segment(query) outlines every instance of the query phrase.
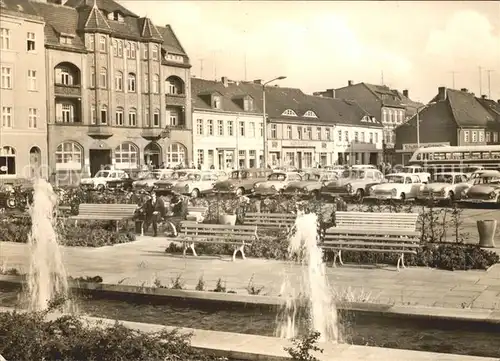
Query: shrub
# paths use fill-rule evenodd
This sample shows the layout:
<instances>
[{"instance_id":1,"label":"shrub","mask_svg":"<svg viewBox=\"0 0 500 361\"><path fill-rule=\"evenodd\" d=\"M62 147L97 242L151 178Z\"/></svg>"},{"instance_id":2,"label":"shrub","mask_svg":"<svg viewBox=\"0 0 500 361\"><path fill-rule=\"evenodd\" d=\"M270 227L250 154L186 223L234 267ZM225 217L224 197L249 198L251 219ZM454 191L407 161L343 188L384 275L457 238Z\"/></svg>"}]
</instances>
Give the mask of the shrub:
<instances>
[{"instance_id":1,"label":"shrub","mask_svg":"<svg viewBox=\"0 0 500 361\"><path fill-rule=\"evenodd\" d=\"M319 361L319 359L311 354L311 352L316 352L323 353L323 349L317 346L318 341L320 336L320 333L316 331L313 331L306 334L300 338L294 338L292 341L294 347L288 347L284 349L291 356L292 360L301 361Z\"/></svg>"},{"instance_id":2,"label":"shrub","mask_svg":"<svg viewBox=\"0 0 500 361\"><path fill-rule=\"evenodd\" d=\"M145 333L127 328L118 322L111 326L99 325L89 325L81 319L75 316L62 316L53 321L45 321L46 312L26 313L19 313L11 312L0 313L0 354L8 360L24 361L45 360L75 361L80 360L105 360L110 361L135 360L166 361L180 360L203 361L221 361L226 359L202 353L190 347L190 335L182 334L178 331L163 331L152 333Z\"/></svg>"}]
</instances>

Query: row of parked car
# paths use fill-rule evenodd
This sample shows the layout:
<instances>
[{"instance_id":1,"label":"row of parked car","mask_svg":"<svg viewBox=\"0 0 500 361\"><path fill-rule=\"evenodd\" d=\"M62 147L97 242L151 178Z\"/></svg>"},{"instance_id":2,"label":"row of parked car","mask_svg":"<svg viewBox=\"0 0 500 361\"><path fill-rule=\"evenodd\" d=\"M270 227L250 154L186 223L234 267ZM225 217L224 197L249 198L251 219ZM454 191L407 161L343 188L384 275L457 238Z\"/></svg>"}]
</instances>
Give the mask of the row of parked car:
<instances>
[{"instance_id":1,"label":"row of parked car","mask_svg":"<svg viewBox=\"0 0 500 361\"><path fill-rule=\"evenodd\" d=\"M373 199L378 200L412 200L423 201L432 199L436 201L479 203L500 203L500 172L495 170L479 170L471 173L451 172L442 172L431 175L417 166L406 167L399 172L385 175L373 166L354 166L349 168L340 167L327 169L311 169L299 171L295 169L243 169L226 172L214 170L204 171L193 169L185 169L175 170L169 169L141 172L134 176L122 170L101 170L92 178L81 180L82 187L99 190L107 188L111 189L118 188L137 191L147 191L156 190L159 194L172 192L197 197L208 194L219 193L242 195L271 196L279 193L313 197L339 197L356 201Z\"/></svg>"}]
</instances>

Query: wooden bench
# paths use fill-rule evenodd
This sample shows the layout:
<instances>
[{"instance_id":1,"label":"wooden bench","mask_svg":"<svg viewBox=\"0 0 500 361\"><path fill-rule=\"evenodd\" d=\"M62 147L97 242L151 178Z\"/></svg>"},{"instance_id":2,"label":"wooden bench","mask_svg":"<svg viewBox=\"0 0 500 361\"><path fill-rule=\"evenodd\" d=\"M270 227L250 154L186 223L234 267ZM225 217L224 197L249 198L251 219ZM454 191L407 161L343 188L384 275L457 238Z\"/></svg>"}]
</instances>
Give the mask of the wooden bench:
<instances>
[{"instance_id":1,"label":"wooden bench","mask_svg":"<svg viewBox=\"0 0 500 361\"><path fill-rule=\"evenodd\" d=\"M138 206L134 204L89 204L83 203L79 205L79 215L69 217L69 219L75 220L75 225L77 225L78 220L91 220L114 221L116 222L116 230L119 231L119 222L122 221L128 221L127 222L133 218Z\"/></svg>"},{"instance_id":2,"label":"wooden bench","mask_svg":"<svg viewBox=\"0 0 500 361\"><path fill-rule=\"evenodd\" d=\"M296 218L296 214L288 213L246 213L243 220L244 225L250 225L264 228L269 229L290 229L294 226Z\"/></svg>"},{"instance_id":3,"label":"wooden bench","mask_svg":"<svg viewBox=\"0 0 500 361\"><path fill-rule=\"evenodd\" d=\"M244 245L251 245L252 242L257 239L257 230L256 226L238 225L236 226L198 223L190 221L185 221L181 223L181 228L180 235L183 239L182 243L184 247L183 252L183 256L186 256L186 252L188 248L191 248L194 256L198 256L195 250L195 243L218 244L225 244L234 246L234 250L232 260L235 261L237 253L240 252L243 259L246 259L244 251Z\"/></svg>"},{"instance_id":4,"label":"wooden bench","mask_svg":"<svg viewBox=\"0 0 500 361\"><path fill-rule=\"evenodd\" d=\"M400 255L398 259L397 266L398 272L400 268L400 264L405 269L404 258L404 254L416 254L420 244L420 232L416 231L418 214L410 213L381 213L359 212L336 212L336 226L328 229L325 233L320 243L320 247L324 249L332 249L335 253L333 264L335 267L337 258L343 266L342 255L342 251L351 251L362 252L364 251L386 253L396 253Z\"/></svg>"}]
</instances>

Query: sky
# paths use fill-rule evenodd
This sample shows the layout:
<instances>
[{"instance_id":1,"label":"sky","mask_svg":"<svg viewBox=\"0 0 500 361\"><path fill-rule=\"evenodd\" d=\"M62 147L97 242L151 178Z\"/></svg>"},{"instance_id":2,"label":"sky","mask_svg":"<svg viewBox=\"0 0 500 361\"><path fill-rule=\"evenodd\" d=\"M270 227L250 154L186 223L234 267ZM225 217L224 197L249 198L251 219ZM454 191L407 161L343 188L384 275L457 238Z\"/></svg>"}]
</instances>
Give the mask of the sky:
<instances>
[{"instance_id":1,"label":"sky","mask_svg":"<svg viewBox=\"0 0 500 361\"><path fill-rule=\"evenodd\" d=\"M118 0L121 4L141 16L148 16L158 25L170 24L190 58L192 75L207 79L220 79L223 75L233 80L273 79L278 76L287 76L278 85L303 89L307 93L346 86L348 81L384 84L399 90L408 89L411 99L426 103L434 97L440 85L457 89L466 88L475 93L488 95L488 76L489 72L491 99L500 99L500 2L496 1L369 1L180 1L136 1Z\"/></svg>"}]
</instances>

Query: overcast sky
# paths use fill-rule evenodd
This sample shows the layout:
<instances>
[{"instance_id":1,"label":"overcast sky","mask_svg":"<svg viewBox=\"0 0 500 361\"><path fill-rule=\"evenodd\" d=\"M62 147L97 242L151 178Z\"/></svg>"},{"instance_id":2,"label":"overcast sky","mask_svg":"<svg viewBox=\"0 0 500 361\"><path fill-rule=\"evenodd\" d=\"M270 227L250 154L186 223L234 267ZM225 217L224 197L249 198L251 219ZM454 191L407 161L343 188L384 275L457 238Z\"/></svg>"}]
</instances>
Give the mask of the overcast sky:
<instances>
[{"instance_id":1,"label":"overcast sky","mask_svg":"<svg viewBox=\"0 0 500 361\"><path fill-rule=\"evenodd\" d=\"M426 103L435 95L439 86L453 87L453 76L451 72L455 72L455 89L467 88L479 95L480 89L480 67L482 67L482 94L488 94L488 76L486 70L491 70L491 98L500 100L500 2L492 1L421 2L401 1L388 2L268 1L131 1L119 0L122 4L140 16L148 16L158 25L170 24L190 57L193 66L192 75L209 79L225 76L235 80L269 79L281 75L288 77L279 83L284 86L297 87L309 93L315 91L344 86L349 79L357 82L382 83L398 89L409 89L411 98Z\"/></svg>"}]
</instances>

